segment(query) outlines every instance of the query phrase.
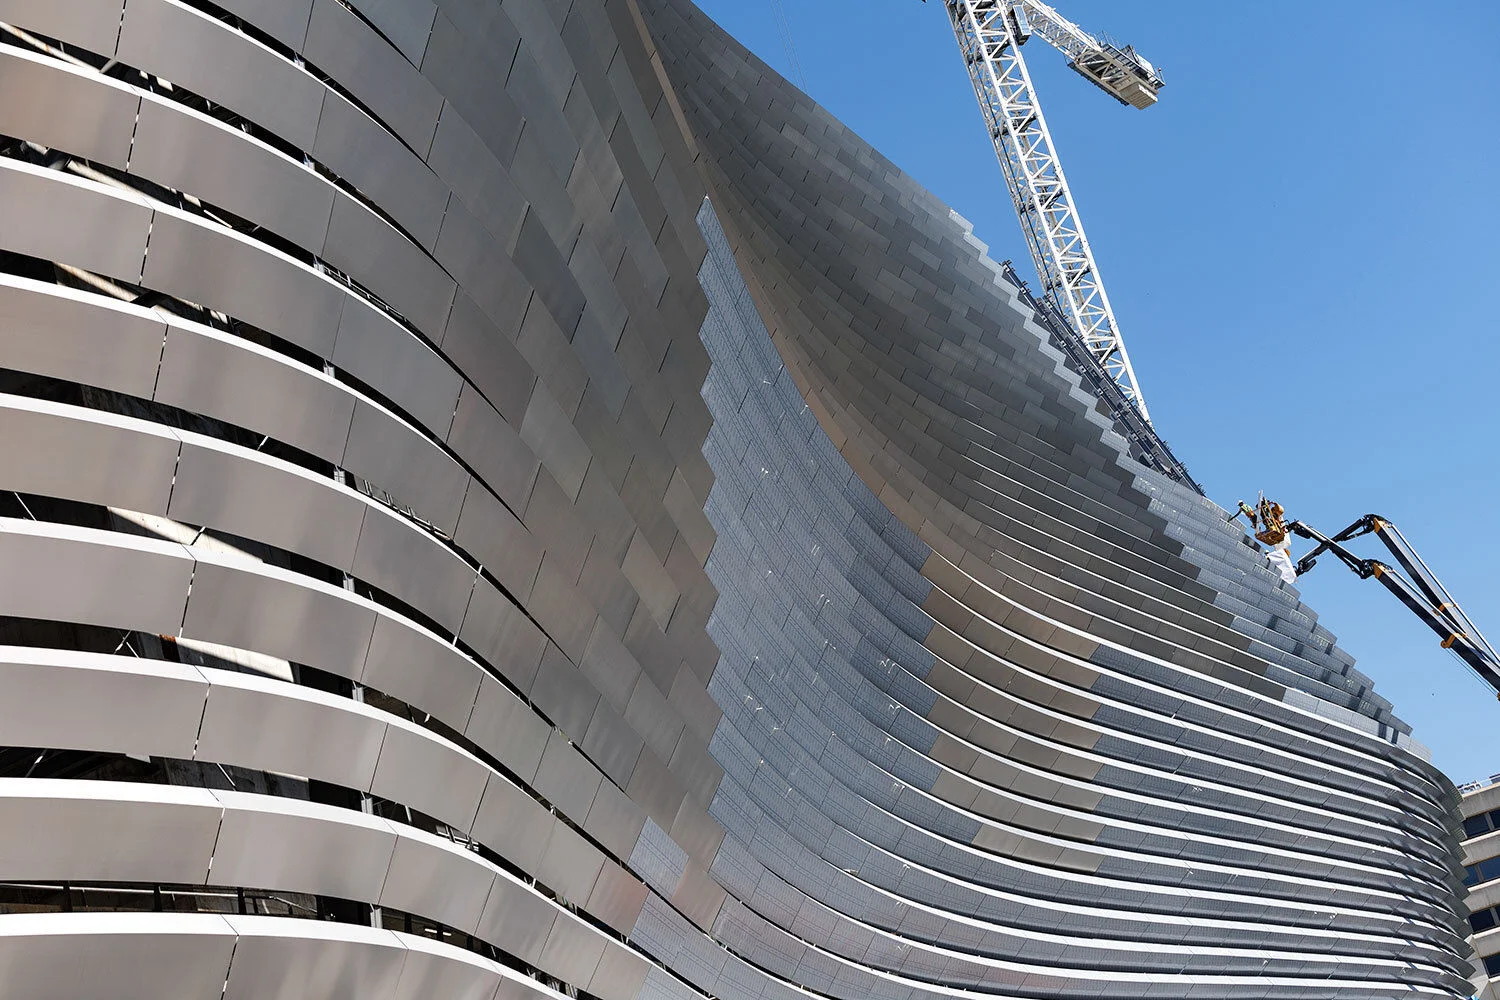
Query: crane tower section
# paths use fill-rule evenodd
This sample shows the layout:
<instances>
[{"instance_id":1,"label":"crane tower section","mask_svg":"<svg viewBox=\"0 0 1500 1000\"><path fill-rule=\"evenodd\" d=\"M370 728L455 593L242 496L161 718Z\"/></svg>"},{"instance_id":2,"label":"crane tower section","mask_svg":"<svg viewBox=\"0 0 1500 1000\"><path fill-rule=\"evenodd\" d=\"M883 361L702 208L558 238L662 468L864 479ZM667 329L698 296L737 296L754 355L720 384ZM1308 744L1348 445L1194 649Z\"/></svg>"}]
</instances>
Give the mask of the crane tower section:
<instances>
[{"instance_id":1,"label":"crane tower section","mask_svg":"<svg viewBox=\"0 0 1500 1000\"><path fill-rule=\"evenodd\" d=\"M1121 102L1141 109L1152 105L1163 82L1159 73L1129 46L1122 48L1092 36L1037 0L944 0L1046 297L1144 420L1150 417L1021 52L1021 47L1034 32L1069 57L1071 67Z\"/></svg>"}]
</instances>

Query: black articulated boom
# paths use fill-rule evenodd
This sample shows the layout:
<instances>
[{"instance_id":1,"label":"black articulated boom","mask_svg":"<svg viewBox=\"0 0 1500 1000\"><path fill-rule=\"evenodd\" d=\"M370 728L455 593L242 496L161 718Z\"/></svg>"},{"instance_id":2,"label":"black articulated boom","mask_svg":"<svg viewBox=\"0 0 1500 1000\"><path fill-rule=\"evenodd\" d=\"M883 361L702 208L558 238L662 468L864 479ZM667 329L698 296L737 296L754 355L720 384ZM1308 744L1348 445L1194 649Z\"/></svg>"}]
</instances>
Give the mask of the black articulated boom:
<instances>
[{"instance_id":1,"label":"black articulated boom","mask_svg":"<svg viewBox=\"0 0 1500 1000\"><path fill-rule=\"evenodd\" d=\"M1294 565L1296 579L1313 569L1322 554L1331 553L1363 579L1375 578L1441 638L1441 645L1453 652L1500 696L1500 656L1391 521L1379 515L1366 515L1331 537L1298 520L1285 521L1283 507L1262 497L1256 507L1240 501L1231 522L1241 516L1248 518L1257 540L1271 547L1273 557L1290 534L1313 541L1317 544ZM1343 543L1368 534L1375 534L1388 548L1406 575L1377 560L1361 558L1348 550Z\"/></svg>"},{"instance_id":2,"label":"black articulated boom","mask_svg":"<svg viewBox=\"0 0 1500 1000\"><path fill-rule=\"evenodd\" d=\"M1451 650L1500 696L1500 657L1392 522L1378 515L1369 514L1330 537L1299 521L1288 522L1285 527L1291 533L1318 544L1295 564L1298 577L1309 572L1324 553L1331 553L1363 579L1375 578L1441 638L1443 647ZM1379 560L1361 558L1350 552L1343 543L1368 534L1375 534L1392 553L1405 575Z\"/></svg>"}]
</instances>

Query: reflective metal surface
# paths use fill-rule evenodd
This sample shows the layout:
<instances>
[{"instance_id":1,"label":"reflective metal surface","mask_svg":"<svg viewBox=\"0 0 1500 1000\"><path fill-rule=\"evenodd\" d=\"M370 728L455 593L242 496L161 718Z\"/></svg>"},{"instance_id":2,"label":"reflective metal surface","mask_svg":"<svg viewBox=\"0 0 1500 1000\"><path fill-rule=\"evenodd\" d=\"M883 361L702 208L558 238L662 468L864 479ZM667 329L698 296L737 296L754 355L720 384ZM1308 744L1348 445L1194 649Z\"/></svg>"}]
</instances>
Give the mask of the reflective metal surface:
<instances>
[{"instance_id":1,"label":"reflective metal surface","mask_svg":"<svg viewBox=\"0 0 1500 1000\"><path fill-rule=\"evenodd\" d=\"M116 82L102 80L95 75L19 51L0 51L0 88L13 98L0 107L0 132L79 155L123 170L131 155L131 124L141 103L139 95ZM2 8L0 18L8 20Z\"/></svg>"},{"instance_id":2,"label":"reflective metal surface","mask_svg":"<svg viewBox=\"0 0 1500 1000\"><path fill-rule=\"evenodd\" d=\"M25 141L0 148L0 503L0 643L0 781L0 881L70 880L71 889L21 890L29 907L136 906L122 913L0 913L0 994L52 998L381 996L530 1000L578 989L607 1000L1120 995L1199 1000L1467 996L1446 781L1310 609L1272 577L1211 505L1138 466L968 225L681 0L219 0L0 0L0 20L62 44L0 43L0 133ZM155 913L160 905L277 914Z\"/></svg>"}]
</instances>

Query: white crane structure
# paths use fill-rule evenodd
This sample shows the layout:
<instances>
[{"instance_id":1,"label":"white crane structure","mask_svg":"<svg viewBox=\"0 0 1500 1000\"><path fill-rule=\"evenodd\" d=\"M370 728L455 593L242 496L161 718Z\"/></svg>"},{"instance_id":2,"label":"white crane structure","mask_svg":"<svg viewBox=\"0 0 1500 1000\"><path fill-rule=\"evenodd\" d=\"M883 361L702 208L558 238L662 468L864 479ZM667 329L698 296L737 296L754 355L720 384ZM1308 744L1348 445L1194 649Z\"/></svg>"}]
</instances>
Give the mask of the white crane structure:
<instances>
[{"instance_id":1,"label":"white crane structure","mask_svg":"<svg viewBox=\"0 0 1500 1000\"><path fill-rule=\"evenodd\" d=\"M1164 82L1156 69L1127 46L1123 48L1090 35L1038 0L944 0L1047 300L1069 323L1074 334L1149 426L1149 416L1117 323L1020 50L1034 32L1067 56L1071 67L1121 102L1141 109L1153 105Z\"/></svg>"}]
</instances>

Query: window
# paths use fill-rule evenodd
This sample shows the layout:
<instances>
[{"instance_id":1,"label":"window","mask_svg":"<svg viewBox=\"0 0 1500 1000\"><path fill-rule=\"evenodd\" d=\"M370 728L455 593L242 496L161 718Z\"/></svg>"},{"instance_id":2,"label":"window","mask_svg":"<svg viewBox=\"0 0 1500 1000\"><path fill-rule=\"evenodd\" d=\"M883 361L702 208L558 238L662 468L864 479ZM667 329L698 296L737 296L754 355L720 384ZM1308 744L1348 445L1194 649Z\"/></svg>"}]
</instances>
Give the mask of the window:
<instances>
[{"instance_id":1,"label":"window","mask_svg":"<svg viewBox=\"0 0 1500 1000\"><path fill-rule=\"evenodd\" d=\"M1472 913L1469 920L1473 933L1480 933L1494 928L1498 923L1494 909L1484 909Z\"/></svg>"},{"instance_id":2,"label":"window","mask_svg":"<svg viewBox=\"0 0 1500 1000\"><path fill-rule=\"evenodd\" d=\"M1493 955L1483 959L1486 973L1491 976L1500 976L1500 955Z\"/></svg>"},{"instance_id":3,"label":"window","mask_svg":"<svg viewBox=\"0 0 1500 1000\"><path fill-rule=\"evenodd\" d=\"M1465 839L1477 837L1490 831L1490 814L1484 813L1464 820L1463 825Z\"/></svg>"}]
</instances>

